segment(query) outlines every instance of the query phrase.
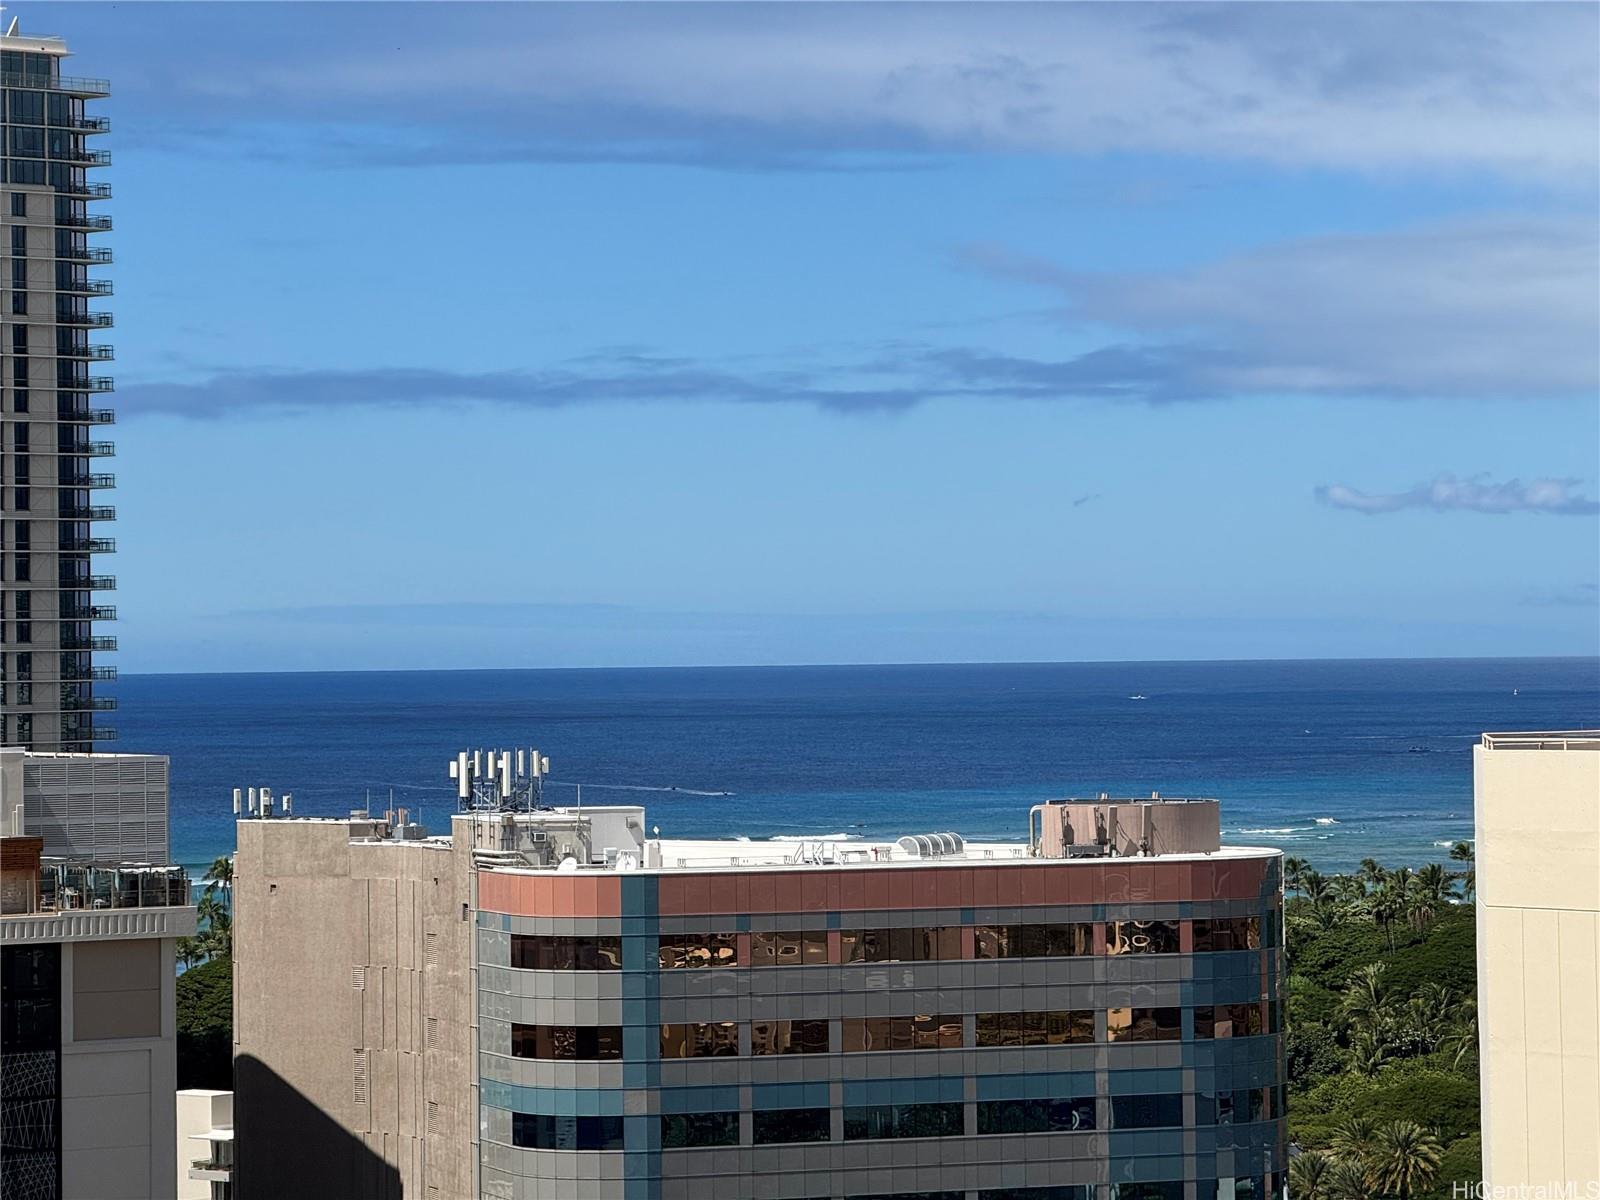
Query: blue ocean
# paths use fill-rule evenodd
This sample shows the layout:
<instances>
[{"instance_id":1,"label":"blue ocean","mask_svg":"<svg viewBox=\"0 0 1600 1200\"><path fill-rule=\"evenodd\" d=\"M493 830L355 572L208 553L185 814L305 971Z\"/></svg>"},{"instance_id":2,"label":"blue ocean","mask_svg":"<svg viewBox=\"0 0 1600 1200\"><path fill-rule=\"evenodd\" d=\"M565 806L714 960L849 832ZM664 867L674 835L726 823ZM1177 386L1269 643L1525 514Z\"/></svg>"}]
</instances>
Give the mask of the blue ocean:
<instances>
[{"instance_id":1,"label":"blue ocean","mask_svg":"<svg viewBox=\"0 0 1600 1200\"><path fill-rule=\"evenodd\" d=\"M454 802L445 767L459 748L535 745L553 760L548 801L571 802L580 783L586 803L643 803L664 836L843 834L869 837L951 829L973 838L1024 839L1029 804L1066 795L1163 793L1220 797L1229 841L1281 847L1326 871L1348 869L1367 855L1393 865L1442 860L1451 842L1472 836L1471 746L1481 732L1600 726L1600 661L1589 659L1155 663L168 675L126 676L118 684L120 749L171 755L173 856L196 866L233 849L231 789L263 785L293 793L298 815L341 815L366 805L407 807L431 828L443 831Z\"/></svg>"}]
</instances>

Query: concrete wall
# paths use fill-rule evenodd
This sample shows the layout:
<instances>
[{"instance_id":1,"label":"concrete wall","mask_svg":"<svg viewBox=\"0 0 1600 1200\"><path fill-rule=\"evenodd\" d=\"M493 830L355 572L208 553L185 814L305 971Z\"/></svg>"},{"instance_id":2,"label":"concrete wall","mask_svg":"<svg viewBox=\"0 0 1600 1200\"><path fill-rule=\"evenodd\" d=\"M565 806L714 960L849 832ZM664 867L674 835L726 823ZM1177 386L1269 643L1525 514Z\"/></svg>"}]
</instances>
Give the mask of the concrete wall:
<instances>
[{"instance_id":1,"label":"concrete wall","mask_svg":"<svg viewBox=\"0 0 1600 1200\"><path fill-rule=\"evenodd\" d=\"M176 1088L174 939L167 938L108 942L82 941L62 946L62 1194L65 1200L114 1200L173 1197L177 1186L171 1149L175 1135L175 1113L170 1099Z\"/></svg>"},{"instance_id":2,"label":"concrete wall","mask_svg":"<svg viewBox=\"0 0 1600 1200\"><path fill-rule=\"evenodd\" d=\"M1569 1181L1600 1187L1600 749L1489 749L1479 745L1474 751L1479 994L1482 1063L1485 1182L1500 1188Z\"/></svg>"},{"instance_id":3,"label":"concrete wall","mask_svg":"<svg viewBox=\"0 0 1600 1200\"><path fill-rule=\"evenodd\" d=\"M436 843L402 842L351 843L345 821L240 821L234 922L237 1183L240 1198L332 1193L352 1197L457 1197L475 1194L476 1120L473 1110L470 851Z\"/></svg>"}]
</instances>

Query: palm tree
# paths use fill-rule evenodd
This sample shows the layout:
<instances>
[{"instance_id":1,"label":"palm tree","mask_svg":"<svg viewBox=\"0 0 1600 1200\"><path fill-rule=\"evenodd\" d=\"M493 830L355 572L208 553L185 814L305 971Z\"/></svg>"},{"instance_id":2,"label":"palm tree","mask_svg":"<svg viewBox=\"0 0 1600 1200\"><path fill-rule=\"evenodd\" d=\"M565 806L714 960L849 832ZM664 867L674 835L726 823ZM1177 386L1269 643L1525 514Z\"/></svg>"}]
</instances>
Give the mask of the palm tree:
<instances>
[{"instance_id":1,"label":"palm tree","mask_svg":"<svg viewBox=\"0 0 1600 1200\"><path fill-rule=\"evenodd\" d=\"M228 856L220 856L215 859L203 876L206 886L205 890L209 895L220 889L227 907L231 912L231 886L234 876L234 866L232 858Z\"/></svg>"},{"instance_id":2,"label":"palm tree","mask_svg":"<svg viewBox=\"0 0 1600 1200\"><path fill-rule=\"evenodd\" d=\"M176 956L186 970L198 963L204 956L197 937L184 936L176 939Z\"/></svg>"},{"instance_id":3,"label":"palm tree","mask_svg":"<svg viewBox=\"0 0 1600 1200\"><path fill-rule=\"evenodd\" d=\"M1386 870L1372 858L1366 858L1361 861L1356 876L1368 889L1375 888L1382 883L1387 876Z\"/></svg>"},{"instance_id":4,"label":"palm tree","mask_svg":"<svg viewBox=\"0 0 1600 1200\"><path fill-rule=\"evenodd\" d=\"M1289 1193L1298 1200L1331 1200L1332 1195L1329 1189L1329 1176L1336 1162L1328 1153L1320 1151L1308 1151L1291 1160L1289 1167Z\"/></svg>"},{"instance_id":5,"label":"palm tree","mask_svg":"<svg viewBox=\"0 0 1600 1200\"><path fill-rule=\"evenodd\" d=\"M1298 857L1290 856L1284 860L1283 869L1285 886L1291 892L1302 892L1302 882L1309 866L1306 860Z\"/></svg>"},{"instance_id":6,"label":"palm tree","mask_svg":"<svg viewBox=\"0 0 1600 1200\"><path fill-rule=\"evenodd\" d=\"M1384 931L1389 949L1392 953L1396 949L1393 931L1393 924L1404 912L1401 899L1394 889L1384 886L1371 896L1369 907L1374 922Z\"/></svg>"},{"instance_id":7,"label":"palm tree","mask_svg":"<svg viewBox=\"0 0 1600 1200\"><path fill-rule=\"evenodd\" d=\"M1323 1184L1328 1200L1371 1200L1372 1192L1366 1171L1356 1162L1336 1160L1327 1172ZM1291 1189L1291 1195L1299 1194Z\"/></svg>"},{"instance_id":8,"label":"palm tree","mask_svg":"<svg viewBox=\"0 0 1600 1200\"><path fill-rule=\"evenodd\" d=\"M1356 1115L1346 1119L1334 1129L1330 1138L1330 1147L1335 1158L1342 1164L1356 1168L1366 1175L1369 1161L1373 1158L1378 1130L1375 1120L1361 1115Z\"/></svg>"},{"instance_id":9,"label":"palm tree","mask_svg":"<svg viewBox=\"0 0 1600 1200\"><path fill-rule=\"evenodd\" d=\"M203 926L203 931L197 939L207 958L231 955L231 917L225 905L213 894L209 892L201 897L197 905L197 914Z\"/></svg>"},{"instance_id":10,"label":"palm tree","mask_svg":"<svg viewBox=\"0 0 1600 1200\"><path fill-rule=\"evenodd\" d=\"M1400 1119L1383 1126L1374 1138L1371 1162L1372 1172L1379 1189L1403 1200L1408 1200L1431 1183L1442 1159L1442 1147L1437 1137L1414 1122Z\"/></svg>"},{"instance_id":11,"label":"palm tree","mask_svg":"<svg viewBox=\"0 0 1600 1200\"><path fill-rule=\"evenodd\" d=\"M1453 861L1475 864L1475 846L1467 841L1457 841L1449 849L1449 858ZM1459 873L1465 897L1470 899L1475 897L1475 866L1471 866L1466 870Z\"/></svg>"},{"instance_id":12,"label":"palm tree","mask_svg":"<svg viewBox=\"0 0 1600 1200\"><path fill-rule=\"evenodd\" d=\"M1454 898L1456 887L1455 877L1441 864L1431 863L1418 870L1415 881L1422 893L1437 905Z\"/></svg>"}]
</instances>

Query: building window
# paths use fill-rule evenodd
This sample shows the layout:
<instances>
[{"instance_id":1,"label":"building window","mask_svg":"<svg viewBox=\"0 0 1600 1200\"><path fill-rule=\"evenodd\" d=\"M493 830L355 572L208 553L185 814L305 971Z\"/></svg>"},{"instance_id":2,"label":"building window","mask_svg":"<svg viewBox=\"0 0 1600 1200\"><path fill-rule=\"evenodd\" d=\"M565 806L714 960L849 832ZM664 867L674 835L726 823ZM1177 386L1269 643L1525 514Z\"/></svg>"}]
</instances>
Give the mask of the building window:
<instances>
[{"instance_id":1,"label":"building window","mask_svg":"<svg viewBox=\"0 0 1600 1200\"><path fill-rule=\"evenodd\" d=\"M945 927L881 929L853 929L841 931L842 961L846 963L959 960L963 958L960 926Z\"/></svg>"},{"instance_id":2,"label":"building window","mask_svg":"<svg viewBox=\"0 0 1600 1200\"><path fill-rule=\"evenodd\" d=\"M573 937L563 936L528 936L512 934L511 939L511 966L521 969L561 970L619 970L621 966L621 938L616 936Z\"/></svg>"},{"instance_id":3,"label":"building window","mask_svg":"<svg viewBox=\"0 0 1600 1200\"><path fill-rule=\"evenodd\" d=\"M621 1026L569 1026L512 1024L512 1053L515 1057L564 1060L620 1060L624 1051Z\"/></svg>"},{"instance_id":4,"label":"building window","mask_svg":"<svg viewBox=\"0 0 1600 1200\"><path fill-rule=\"evenodd\" d=\"M739 1112L732 1111L689 1114L663 1114L660 1119L660 1139L662 1149L714 1146L735 1146L739 1144Z\"/></svg>"},{"instance_id":5,"label":"building window","mask_svg":"<svg viewBox=\"0 0 1600 1200\"><path fill-rule=\"evenodd\" d=\"M1111 1200L1185 1200L1185 1185L1181 1182L1146 1182L1130 1183L1125 1182L1112 1185ZM1239 1200L1243 1194L1235 1192L1235 1200Z\"/></svg>"},{"instance_id":6,"label":"building window","mask_svg":"<svg viewBox=\"0 0 1600 1200\"><path fill-rule=\"evenodd\" d=\"M513 1145L526 1148L577 1150L621 1150L623 1146L623 1119L619 1116L557 1116L538 1114L512 1113Z\"/></svg>"},{"instance_id":7,"label":"building window","mask_svg":"<svg viewBox=\"0 0 1600 1200\"><path fill-rule=\"evenodd\" d=\"M977 1133L982 1134L1004 1134L1095 1130L1096 1126L1095 1101L1093 1097L1070 1099L1011 1100L980 1102L977 1106Z\"/></svg>"},{"instance_id":8,"label":"building window","mask_svg":"<svg viewBox=\"0 0 1600 1200\"><path fill-rule=\"evenodd\" d=\"M978 1014L975 1019L977 1047L1027 1045L1050 1045L1091 1043L1095 1041L1095 1022L1093 1010L1059 1011Z\"/></svg>"},{"instance_id":9,"label":"building window","mask_svg":"<svg viewBox=\"0 0 1600 1200\"><path fill-rule=\"evenodd\" d=\"M974 928L974 957L978 959L1069 957L1093 954L1093 925L1088 923L1057 923L1050 924L982 925Z\"/></svg>"},{"instance_id":10,"label":"building window","mask_svg":"<svg viewBox=\"0 0 1600 1200\"><path fill-rule=\"evenodd\" d=\"M1122 1042L1181 1040L1181 1009L1176 1007L1157 1008L1114 1008L1107 1011L1107 1033L1109 1042Z\"/></svg>"},{"instance_id":11,"label":"building window","mask_svg":"<svg viewBox=\"0 0 1600 1200\"><path fill-rule=\"evenodd\" d=\"M793 931L759 932L751 934L751 954L753 966L806 965L826 964L829 960L827 931Z\"/></svg>"},{"instance_id":12,"label":"building window","mask_svg":"<svg viewBox=\"0 0 1600 1200\"><path fill-rule=\"evenodd\" d=\"M4 1196L27 1200L53 1200L59 1194L61 1165L60 1073L61 1023L61 974L59 945L0 947L0 1044L4 1044L6 1086L0 1094L0 1116L7 1134L3 1168ZM18 717L19 741L31 740L31 718Z\"/></svg>"},{"instance_id":13,"label":"building window","mask_svg":"<svg viewBox=\"0 0 1600 1200\"><path fill-rule=\"evenodd\" d=\"M28 216L27 205L27 193L13 192L10 197L10 212L13 217L24 217Z\"/></svg>"},{"instance_id":14,"label":"building window","mask_svg":"<svg viewBox=\"0 0 1600 1200\"><path fill-rule=\"evenodd\" d=\"M1196 1094L1196 1125L1224 1125L1276 1119L1286 1112L1286 1106L1278 1089L1271 1086L1220 1092L1201 1092Z\"/></svg>"},{"instance_id":15,"label":"building window","mask_svg":"<svg viewBox=\"0 0 1600 1200\"><path fill-rule=\"evenodd\" d=\"M825 1053L829 1050L828 1020L770 1020L751 1022L751 1055L767 1055Z\"/></svg>"},{"instance_id":16,"label":"building window","mask_svg":"<svg viewBox=\"0 0 1600 1200\"><path fill-rule=\"evenodd\" d=\"M963 1022L960 1016L947 1017L924 1015L901 1017L846 1018L841 1022L842 1048L844 1052L939 1049L960 1048L963 1044Z\"/></svg>"},{"instance_id":17,"label":"building window","mask_svg":"<svg viewBox=\"0 0 1600 1200\"><path fill-rule=\"evenodd\" d=\"M1196 1007L1194 1011L1195 1038L1229 1038L1261 1035L1265 1031L1261 1005L1257 1003L1238 1003L1234 1004Z\"/></svg>"},{"instance_id":18,"label":"building window","mask_svg":"<svg viewBox=\"0 0 1600 1200\"><path fill-rule=\"evenodd\" d=\"M1257 950L1261 948L1260 921L1258 917L1198 919L1193 922L1194 948L1196 952L1221 952L1245 950Z\"/></svg>"},{"instance_id":19,"label":"building window","mask_svg":"<svg viewBox=\"0 0 1600 1200\"><path fill-rule=\"evenodd\" d=\"M980 1190L977 1194L978 1200L1094 1200L1094 1185L1048 1185L1039 1187L1024 1187Z\"/></svg>"},{"instance_id":20,"label":"building window","mask_svg":"<svg viewBox=\"0 0 1600 1200\"><path fill-rule=\"evenodd\" d=\"M1161 1094L1157 1095L1111 1096L1111 1129L1136 1129L1170 1127L1181 1127L1183 1123L1183 1098L1181 1094Z\"/></svg>"},{"instance_id":21,"label":"building window","mask_svg":"<svg viewBox=\"0 0 1600 1200\"><path fill-rule=\"evenodd\" d=\"M659 942L658 958L660 969L738 966L737 935L733 933L698 933L692 934L663 935Z\"/></svg>"},{"instance_id":22,"label":"building window","mask_svg":"<svg viewBox=\"0 0 1600 1200\"><path fill-rule=\"evenodd\" d=\"M1152 920L1144 921L1131 920L1106 922L1106 953L1112 955L1134 953L1179 953L1179 921Z\"/></svg>"},{"instance_id":23,"label":"building window","mask_svg":"<svg viewBox=\"0 0 1600 1200\"><path fill-rule=\"evenodd\" d=\"M936 1103L851 1107L844 1110L844 1140L950 1137L961 1135L963 1130L963 1105L959 1103Z\"/></svg>"},{"instance_id":24,"label":"building window","mask_svg":"<svg viewBox=\"0 0 1600 1200\"><path fill-rule=\"evenodd\" d=\"M738 1026L736 1022L703 1022L705 1023L663 1024L660 1030L660 1055L662 1059L735 1056L739 1054Z\"/></svg>"},{"instance_id":25,"label":"building window","mask_svg":"<svg viewBox=\"0 0 1600 1200\"><path fill-rule=\"evenodd\" d=\"M803 1142L825 1142L831 1140L831 1117L829 1108L779 1109L753 1112L753 1144L758 1145Z\"/></svg>"}]
</instances>

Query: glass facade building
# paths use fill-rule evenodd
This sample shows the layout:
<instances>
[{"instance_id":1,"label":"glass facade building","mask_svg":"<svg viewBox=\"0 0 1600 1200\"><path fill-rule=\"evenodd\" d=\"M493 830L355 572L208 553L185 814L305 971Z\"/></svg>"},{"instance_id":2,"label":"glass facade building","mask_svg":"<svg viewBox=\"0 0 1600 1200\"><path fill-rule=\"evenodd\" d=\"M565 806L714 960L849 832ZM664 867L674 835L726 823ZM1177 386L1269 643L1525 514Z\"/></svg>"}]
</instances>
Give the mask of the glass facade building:
<instances>
[{"instance_id":1,"label":"glass facade building","mask_svg":"<svg viewBox=\"0 0 1600 1200\"><path fill-rule=\"evenodd\" d=\"M68 76L60 69L68 51L59 39L14 35L0 37L0 309L4 330L0 345L0 613L0 743L54 751L88 751L115 734L96 717L116 704L95 687L116 674L97 657L115 647L115 639L98 631L116 612L98 596L114 587L114 579L96 568L97 556L114 549L103 525L115 515L104 496L115 480L99 467L114 450L100 430L114 419L101 398L112 387L103 367L112 349L93 337L112 322L98 303L112 288L96 269L111 258L94 236L110 228L110 218L93 211L110 186L93 178L110 157L92 144L109 126L90 106L109 91L106 81Z\"/></svg>"},{"instance_id":2,"label":"glass facade building","mask_svg":"<svg viewBox=\"0 0 1600 1200\"><path fill-rule=\"evenodd\" d=\"M1123 861L1015 860L637 873L591 879L500 871L480 873L477 929L482 1195L510 1200L544 1196L679 1200L719 1195L786 1200L832 1197L946 1197L1021 1200L1254 1200L1283 1194L1286 1165L1280 876L1275 852Z\"/></svg>"}]
</instances>

